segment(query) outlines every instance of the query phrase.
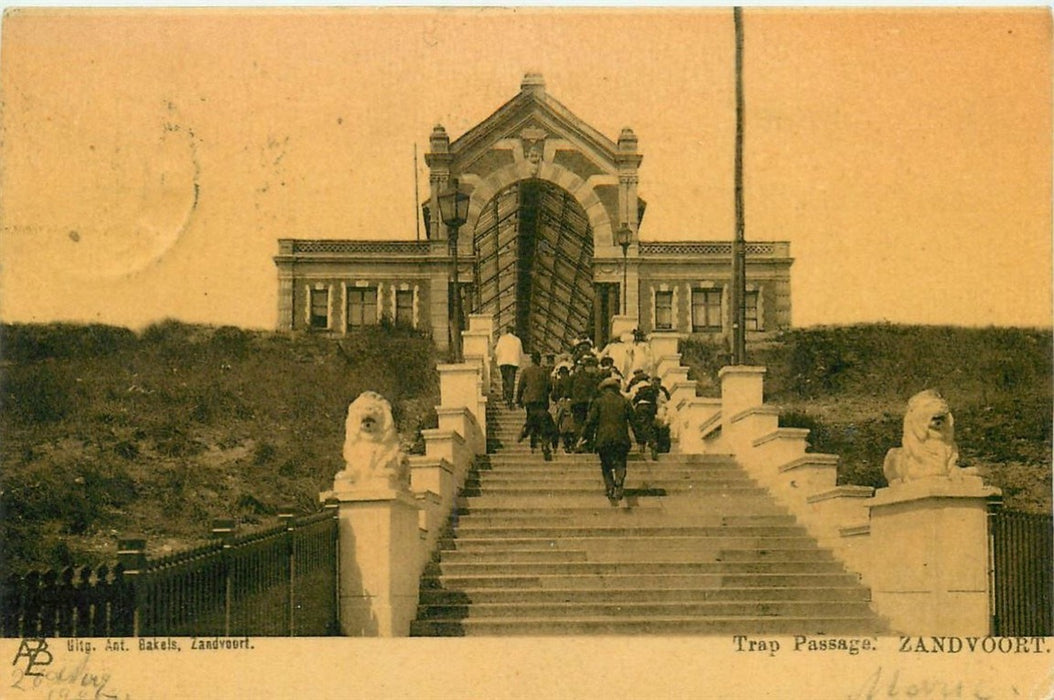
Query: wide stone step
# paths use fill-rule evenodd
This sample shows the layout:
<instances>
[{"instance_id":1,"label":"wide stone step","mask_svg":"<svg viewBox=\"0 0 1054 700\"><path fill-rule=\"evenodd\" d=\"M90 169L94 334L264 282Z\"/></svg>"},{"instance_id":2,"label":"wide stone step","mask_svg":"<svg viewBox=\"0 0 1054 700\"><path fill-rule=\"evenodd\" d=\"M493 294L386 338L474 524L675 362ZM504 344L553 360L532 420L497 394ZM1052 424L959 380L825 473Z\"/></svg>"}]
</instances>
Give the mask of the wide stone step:
<instances>
[{"instance_id":1,"label":"wide stone step","mask_svg":"<svg viewBox=\"0 0 1054 700\"><path fill-rule=\"evenodd\" d=\"M597 588L503 589L491 588L449 590L437 588L421 590L420 601L422 605L451 606L470 604L526 604L577 603L600 602L604 603L689 602L743 602L754 604L763 601L793 601L830 603L844 601L869 602L869 592L862 586L806 587L760 587L691 588L679 587L638 589L613 587Z\"/></svg>"},{"instance_id":2,"label":"wide stone step","mask_svg":"<svg viewBox=\"0 0 1054 700\"><path fill-rule=\"evenodd\" d=\"M600 474L600 459L573 461L564 458L556 457L551 461L497 463L492 462L488 465L482 465L472 472L481 475L509 475L536 476ZM627 469L634 473L651 474L670 476L698 476L722 479L737 478L750 479L749 475L743 470L732 466L688 465L672 462L636 461L627 461Z\"/></svg>"},{"instance_id":3,"label":"wide stone step","mask_svg":"<svg viewBox=\"0 0 1054 700\"><path fill-rule=\"evenodd\" d=\"M434 619L457 620L485 618L537 618L628 617L637 618L645 616L666 617L820 617L865 617L871 614L868 601L805 601L783 600L707 601L678 600L633 602L625 601L554 602L524 603L489 603L437 604L421 605L417 619Z\"/></svg>"},{"instance_id":4,"label":"wide stone step","mask_svg":"<svg viewBox=\"0 0 1054 700\"><path fill-rule=\"evenodd\" d=\"M659 462L670 462L702 467L727 467L738 466L733 458L723 455L695 455L669 452L659 454ZM515 451L511 448L501 450L495 453L485 455L485 459L495 461L526 461L541 460L542 456L541 444L537 446L533 455L528 444L524 442L515 446ZM595 461L599 459L598 453L587 451L577 451L567 452L561 445L551 451L559 459L571 461L591 459ZM633 445L627 454L627 459L632 461L653 462L649 454L642 453L637 445Z\"/></svg>"},{"instance_id":5,"label":"wide stone step","mask_svg":"<svg viewBox=\"0 0 1054 700\"><path fill-rule=\"evenodd\" d=\"M635 507L622 506L617 508L593 506L555 505L529 506L493 506L465 505L457 511L457 519L469 516L560 516L564 515L585 517L599 513L625 513L629 515L643 513L660 513L680 517L690 517L694 519L720 518L722 523L731 524L750 524L762 520L767 521L774 517L784 518L787 524L796 524L796 520L779 505L773 504L763 509L725 514L698 509L695 503L683 503L650 499ZM474 502L479 499L470 499Z\"/></svg>"},{"instance_id":6,"label":"wide stone step","mask_svg":"<svg viewBox=\"0 0 1054 700\"><path fill-rule=\"evenodd\" d=\"M585 550L560 549L553 547L544 549L501 549L459 550L443 551L441 559L443 563L495 563L556 562L584 562L589 560L589 552Z\"/></svg>"},{"instance_id":7,"label":"wide stone step","mask_svg":"<svg viewBox=\"0 0 1054 700\"><path fill-rule=\"evenodd\" d=\"M748 574L752 573L773 574L798 574L845 573L840 563L832 561L823 562L759 561L712 561L692 562L670 561L624 561L603 562L595 561L573 562L448 562L444 560L438 564L431 565L433 569L438 569L442 576L523 576L580 575L681 574Z\"/></svg>"},{"instance_id":8,"label":"wide stone step","mask_svg":"<svg viewBox=\"0 0 1054 700\"><path fill-rule=\"evenodd\" d=\"M542 537L471 537L443 538L438 542L442 551L460 551L541 549L547 547L559 549L594 551L624 551L628 553L655 551L700 550L721 548L726 549L763 550L770 551L784 549L816 549L816 542L808 536L797 536L775 537L771 536L697 535L663 536L649 535L637 537L630 537L623 535L608 535L602 532L583 537L546 538Z\"/></svg>"},{"instance_id":9,"label":"wide stone step","mask_svg":"<svg viewBox=\"0 0 1054 700\"><path fill-rule=\"evenodd\" d=\"M481 489L500 488L532 488L545 489L553 486L589 488L603 482L601 473L598 468L595 473L561 474L530 476L510 474L481 474L466 480L465 488L476 486ZM745 477L724 478L708 477L700 475L651 474L643 475L636 472L627 472L627 487L650 488L678 488L691 485L695 488L720 489L726 487L737 487L756 488L756 484Z\"/></svg>"},{"instance_id":10,"label":"wide stone step","mask_svg":"<svg viewBox=\"0 0 1054 700\"><path fill-rule=\"evenodd\" d=\"M781 635L804 634L875 634L883 631L872 616L822 617L762 617L740 616L716 617L665 617L653 616L635 617L620 617L530 618L496 618L457 620L420 620L413 622L411 636L533 636L574 635L689 635L771 634Z\"/></svg>"},{"instance_id":11,"label":"wide stone step","mask_svg":"<svg viewBox=\"0 0 1054 700\"><path fill-rule=\"evenodd\" d=\"M540 445L532 452L530 447L526 442L522 444L505 445L497 445L493 443L488 443L488 453L492 458L497 456L520 459L529 459L536 456L540 461L544 456ZM630 461L652 462L657 461L661 463L670 462L676 462L683 463L682 455L670 453L660 453L657 460L652 460L649 454L640 452L636 444L627 456ZM577 452L568 454L559 448L553 451L554 459L568 459L572 460L591 457L595 461L599 459L597 453L585 452Z\"/></svg>"},{"instance_id":12,"label":"wide stone step","mask_svg":"<svg viewBox=\"0 0 1054 700\"><path fill-rule=\"evenodd\" d=\"M470 522L458 523L455 529L457 536L480 538L517 538L521 537L550 538L578 537L583 538L605 536L634 537L692 535L699 537L773 537L806 536L804 528L797 526L670 526L610 524L597 524L590 526L573 525L564 527L554 526L477 526Z\"/></svg>"},{"instance_id":13,"label":"wide stone step","mask_svg":"<svg viewBox=\"0 0 1054 700\"><path fill-rule=\"evenodd\" d=\"M660 454L660 461L668 461L701 466L737 466L734 458L728 455L718 454L690 454L669 452ZM491 460L532 460L529 443L526 441L485 456ZM554 454L564 459L573 460L598 459L598 455L594 452L565 452L561 444L554 450ZM633 445L627 456L629 460L646 461L651 462L650 456L640 452L638 446ZM540 443L532 457L541 460L541 448Z\"/></svg>"},{"instance_id":14,"label":"wide stone step","mask_svg":"<svg viewBox=\"0 0 1054 700\"><path fill-rule=\"evenodd\" d=\"M626 487L626 496L652 496L693 495L701 491L713 495L740 495L765 494L765 490L746 481L741 485L720 484L712 486L698 487L692 483L666 483L662 485L652 485L633 480L631 476L627 476ZM513 484L485 487L486 495L554 496L567 495L590 495L603 494L602 481L598 480L594 485L583 485L551 483L544 485L527 485ZM463 490L464 495L482 495L483 489L467 483Z\"/></svg>"},{"instance_id":15,"label":"wide stone step","mask_svg":"<svg viewBox=\"0 0 1054 700\"><path fill-rule=\"evenodd\" d=\"M634 509L613 509L606 511L582 512L571 514L550 514L540 509L525 514L460 514L455 521L460 532L465 532L465 526L478 527L525 526L544 527L595 526L624 525L628 524L647 525L722 527L795 526L795 519L790 515L747 516L698 515L691 513L678 513L659 508L638 508Z\"/></svg>"},{"instance_id":16,"label":"wide stone step","mask_svg":"<svg viewBox=\"0 0 1054 700\"><path fill-rule=\"evenodd\" d=\"M537 453L489 455L487 459L479 459L480 471L501 471L518 468L528 470L538 469L563 471L576 469L591 468L600 469L600 457L595 454L568 454L552 452L551 459L547 461L539 449ZM660 455L658 460L652 460L634 452L627 457L627 467L631 469L679 470L695 472L709 472L747 475L747 472L737 465L724 463L693 463Z\"/></svg>"},{"instance_id":17,"label":"wide stone step","mask_svg":"<svg viewBox=\"0 0 1054 700\"><path fill-rule=\"evenodd\" d=\"M504 508L499 512L480 510L459 511L454 519L457 524L466 524L494 526L531 524L536 525L573 525L590 526L594 524L654 524L663 523L680 526L713 527L748 527L771 526L794 527L798 524L794 517L784 513L762 514L751 513L740 516L732 516L688 510L668 509L659 505L636 508L587 508L569 509L527 508L516 510Z\"/></svg>"},{"instance_id":18,"label":"wide stone step","mask_svg":"<svg viewBox=\"0 0 1054 700\"><path fill-rule=\"evenodd\" d=\"M665 544L649 547L647 543L638 539L624 549L606 546L587 546L581 549L560 548L556 546L546 549L506 548L487 548L448 550L441 552L442 563L479 563L568 562L621 562L640 559L646 556L649 561L676 562L786 562L804 563L829 562L834 560L830 551L807 547L770 549L728 548L712 542L699 545Z\"/></svg>"},{"instance_id":19,"label":"wide stone step","mask_svg":"<svg viewBox=\"0 0 1054 700\"><path fill-rule=\"evenodd\" d=\"M536 464L493 465L489 467L480 467L471 471L470 476L481 478L493 478L499 480L528 479L551 479L593 477L599 477L601 473L599 461L595 460L586 463L566 464L556 460L552 462L542 461ZM646 475L652 478L747 481L751 478L742 470L731 468L696 467L679 465L667 465L651 462L647 463L626 464L628 473L635 475Z\"/></svg>"},{"instance_id":20,"label":"wide stone step","mask_svg":"<svg viewBox=\"0 0 1054 700\"><path fill-rule=\"evenodd\" d=\"M634 587L643 588L692 587L769 587L778 586L821 587L853 585L859 582L856 575L845 573L611 573L607 574L538 574L518 576L512 575L424 575L421 580L421 588L467 589L472 588L514 588L525 589Z\"/></svg>"},{"instance_id":21,"label":"wide stone step","mask_svg":"<svg viewBox=\"0 0 1054 700\"><path fill-rule=\"evenodd\" d=\"M457 499L457 508L500 507L520 508L541 507L608 507L614 510L647 507L660 503L674 503L712 514L734 514L748 512L763 512L755 509L773 508L773 500L762 490L752 492L724 493L708 492L702 489L686 496L679 495L666 499L646 490L628 489L623 500L617 505L612 506L599 486L593 490L581 490L571 493L543 493L533 492L496 494L490 491L466 490Z\"/></svg>"}]
</instances>

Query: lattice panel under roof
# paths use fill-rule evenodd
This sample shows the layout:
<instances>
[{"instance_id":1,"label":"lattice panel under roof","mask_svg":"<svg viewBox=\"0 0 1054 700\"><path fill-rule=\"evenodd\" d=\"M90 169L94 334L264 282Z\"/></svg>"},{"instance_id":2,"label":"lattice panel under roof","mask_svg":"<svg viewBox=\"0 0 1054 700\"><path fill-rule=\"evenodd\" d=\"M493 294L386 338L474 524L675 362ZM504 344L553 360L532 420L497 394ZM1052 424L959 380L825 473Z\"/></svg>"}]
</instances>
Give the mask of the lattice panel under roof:
<instances>
[{"instance_id":1,"label":"lattice panel under roof","mask_svg":"<svg viewBox=\"0 0 1054 700\"><path fill-rule=\"evenodd\" d=\"M495 315L498 329L513 325L524 340L526 348L544 353L557 353L569 348L573 340L587 332L593 309L592 258L592 233L585 212L565 190L539 180L528 180L512 186L498 194L484 209L476 229L474 243L477 254L481 312Z\"/></svg>"}]
</instances>

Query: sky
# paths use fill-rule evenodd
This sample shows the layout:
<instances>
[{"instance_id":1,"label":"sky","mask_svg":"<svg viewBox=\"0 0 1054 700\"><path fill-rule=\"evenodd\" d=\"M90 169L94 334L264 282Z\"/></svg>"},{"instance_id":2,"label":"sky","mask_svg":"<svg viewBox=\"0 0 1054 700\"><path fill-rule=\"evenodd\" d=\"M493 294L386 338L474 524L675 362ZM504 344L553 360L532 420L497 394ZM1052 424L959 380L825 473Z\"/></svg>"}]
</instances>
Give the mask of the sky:
<instances>
[{"instance_id":1,"label":"sky","mask_svg":"<svg viewBox=\"0 0 1054 700\"><path fill-rule=\"evenodd\" d=\"M733 236L734 48L731 8L692 10L391 9L17 10L5 14L0 42L0 84L4 106L0 172L0 317L4 322L89 321L140 327L163 318L273 329L277 315L277 238L414 239L416 206L429 181L422 157L433 125L441 122L455 139L517 94L524 72L542 72L550 95L613 140L625 125L634 128L643 155L638 192L649 205L640 233L642 240L729 240ZM1049 10L749 9L744 10L745 172L746 238L791 243L793 325L869 322L1051 326L1051 22ZM421 191L415 196L414 145Z\"/></svg>"}]
</instances>

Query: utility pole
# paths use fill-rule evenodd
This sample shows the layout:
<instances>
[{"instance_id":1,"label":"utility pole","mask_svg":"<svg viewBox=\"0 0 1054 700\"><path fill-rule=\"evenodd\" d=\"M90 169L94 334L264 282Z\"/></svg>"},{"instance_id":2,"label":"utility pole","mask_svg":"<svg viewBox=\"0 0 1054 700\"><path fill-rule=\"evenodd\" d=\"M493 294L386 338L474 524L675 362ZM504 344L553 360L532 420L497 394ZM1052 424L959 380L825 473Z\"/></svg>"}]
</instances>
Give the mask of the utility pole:
<instances>
[{"instance_id":1,"label":"utility pole","mask_svg":"<svg viewBox=\"0 0 1054 700\"><path fill-rule=\"evenodd\" d=\"M732 245L732 288L731 292L732 318L732 365L746 364L746 312L745 305L746 297L745 222L743 188L743 139L744 123L742 7L733 7L735 39L736 134L735 141L734 186L735 208L735 235Z\"/></svg>"}]
</instances>

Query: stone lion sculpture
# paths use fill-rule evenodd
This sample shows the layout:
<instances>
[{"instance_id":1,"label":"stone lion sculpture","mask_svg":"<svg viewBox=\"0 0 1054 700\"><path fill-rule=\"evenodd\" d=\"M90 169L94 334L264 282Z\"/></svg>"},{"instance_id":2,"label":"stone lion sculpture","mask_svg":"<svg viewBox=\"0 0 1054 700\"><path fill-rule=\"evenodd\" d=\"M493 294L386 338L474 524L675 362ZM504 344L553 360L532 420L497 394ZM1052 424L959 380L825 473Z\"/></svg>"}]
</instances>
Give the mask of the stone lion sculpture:
<instances>
[{"instance_id":1,"label":"stone lion sculpture","mask_svg":"<svg viewBox=\"0 0 1054 700\"><path fill-rule=\"evenodd\" d=\"M962 478L962 471L958 467L959 454L954 439L954 419L947 403L940 394L932 390L925 390L915 395L909 400L903 423L902 447L888 450L883 467L883 472L890 486L919 479L933 477Z\"/></svg>"},{"instance_id":2,"label":"stone lion sculpture","mask_svg":"<svg viewBox=\"0 0 1054 700\"><path fill-rule=\"evenodd\" d=\"M405 454L400 447L392 416L390 403L377 392L365 391L350 403L347 411L345 441L343 447L344 469L335 475L335 484L352 485L356 488L381 487L405 489L409 486L409 465Z\"/></svg>"}]
</instances>

